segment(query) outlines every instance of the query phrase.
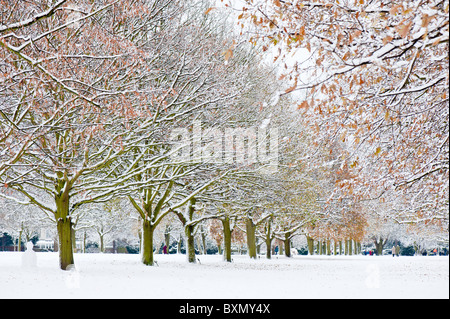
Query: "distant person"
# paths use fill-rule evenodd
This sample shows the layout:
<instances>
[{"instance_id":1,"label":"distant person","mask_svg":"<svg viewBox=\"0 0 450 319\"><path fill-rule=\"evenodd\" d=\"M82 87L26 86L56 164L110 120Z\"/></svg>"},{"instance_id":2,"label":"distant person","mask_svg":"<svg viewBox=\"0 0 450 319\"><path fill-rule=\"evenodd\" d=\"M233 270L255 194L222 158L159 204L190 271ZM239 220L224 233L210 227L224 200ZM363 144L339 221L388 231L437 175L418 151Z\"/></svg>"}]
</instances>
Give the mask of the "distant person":
<instances>
[{"instance_id":1,"label":"distant person","mask_svg":"<svg viewBox=\"0 0 450 319\"><path fill-rule=\"evenodd\" d=\"M164 245L163 250L163 254L167 254L167 247L168 246Z\"/></svg>"},{"instance_id":2,"label":"distant person","mask_svg":"<svg viewBox=\"0 0 450 319\"><path fill-rule=\"evenodd\" d=\"M275 255L278 255L279 248L277 245L275 248Z\"/></svg>"},{"instance_id":3,"label":"distant person","mask_svg":"<svg viewBox=\"0 0 450 319\"><path fill-rule=\"evenodd\" d=\"M395 257L396 248L395 245L392 247L392 257Z\"/></svg>"}]
</instances>

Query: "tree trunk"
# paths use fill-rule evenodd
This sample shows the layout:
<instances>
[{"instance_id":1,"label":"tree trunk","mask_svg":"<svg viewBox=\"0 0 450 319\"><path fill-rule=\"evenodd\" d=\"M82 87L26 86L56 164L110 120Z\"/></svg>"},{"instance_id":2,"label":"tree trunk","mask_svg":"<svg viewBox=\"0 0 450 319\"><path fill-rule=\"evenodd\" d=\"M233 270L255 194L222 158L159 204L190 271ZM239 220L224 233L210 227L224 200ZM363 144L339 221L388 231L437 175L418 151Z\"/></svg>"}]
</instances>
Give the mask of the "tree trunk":
<instances>
[{"instance_id":1,"label":"tree trunk","mask_svg":"<svg viewBox=\"0 0 450 319\"><path fill-rule=\"evenodd\" d=\"M257 258L256 239L256 226L253 222L251 218L247 218L246 225L247 244L249 257L255 259Z\"/></svg>"},{"instance_id":2,"label":"tree trunk","mask_svg":"<svg viewBox=\"0 0 450 319\"><path fill-rule=\"evenodd\" d=\"M203 228L203 225L202 227L201 238L203 250L203 254L206 255L207 255L206 238L206 232Z\"/></svg>"},{"instance_id":3,"label":"tree trunk","mask_svg":"<svg viewBox=\"0 0 450 319\"><path fill-rule=\"evenodd\" d=\"M86 249L87 235L85 230L83 237L83 243L82 252L85 253L86 253Z\"/></svg>"},{"instance_id":4,"label":"tree trunk","mask_svg":"<svg viewBox=\"0 0 450 319\"><path fill-rule=\"evenodd\" d=\"M259 238L257 236L256 241L256 251L257 255L261 254L261 248L262 242L259 242Z\"/></svg>"},{"instance_id":5,"label":"tree trunk","mask_svg":"<svg viewBox=\"0 0 450 319\"><path fill-rule=\"evenodd\" d=\"M356 241L355 242L355 255L357 255L361 253L361 243Z\"/></svg>"},{"instance_id":6,"label":"tree trunk","mask_svg":"<svg viewBox=\"0 0 450 319\"><path fill-rule=\"evenodd\" d=\"M70 265L74 265L73 249L72 242L72 225L70 216L65 218L59 218L57 222L57 226L59 241L59 252L60 268L63 270L67 270Z\"/></svg>"},{"instance_id":7,"label":"tree trunk","mask_svg":"<svg viewBox=\"0 0 450 319\"><path fill-rule=\"evenodd\" d=\"M19 233L18 241L18 245L17 245L19 253L21 251L21 247L22 233L24 231L20 230ZM22 230L23 228L23 222L22 224Z\"/></svg>"},{"instance_id":8,"label":"tree trunk","mask_svg":"<svg viewBox=\"0 0 450 319\"><path fill-rule=\"evenodd\" d=\"M177 243L177 254L181 254L181 250L182 238L181 233Z\"/></svg>"},{"instance_id":9,"label":"tree trunk","mask_svg":"<svg viewBox=\"0 0 450 319\"><path fill-rule=\"evenodd\" d=\"M104 240L104 235L101 233L99 233L100 247L100 251L101 253L105 253Z\"/></svg>"},{"instance_id":10,"label":"tree trunk","mask_svg":"<svg viewBox=\"0 0 450 319\"><path fill-rule=\"evenodd\" d=\"M266 257L267 259L271 259L272 254L271 243L272 241L270 237L268 237L265 242L266 242Z\"/></svg>"},{"instance_id":11,"label":"tree trunk","mask_svg":"<svg viewBox=\"0 0 450 319\"><path fill-rule=\"evenodd\" d=\"M195 245L194 230L195 226L193 225L189 225L185 227L185 232L187 239L187 245L186 250L187 248L187 254L188 262L191 263L196 263Z\"/></svg>"},{"instance_id":12,"label":"tree trunk","mask_svg":"<svg viewBox=\"0 0 450 319\"><path fill-rule=\"evenodd\" d=\"M165 245L167 249L167 253L169 253L170 241L170 227L166 226L165 232L164 235Z\"/></svg>"},{"instance_id":13,"label":"tree trunk","mask_svg":"<svg viewBox=\"0 0 450 319\"><path fill-rule=\"evenodd\" d=\"M374 241L376 249L376 252L377 256L382 256L382 252L384 247L385 241L384 243L382 238L381 237L379 241L378 241L375 239Z\"/></svg>"},{"instance_id":14,"label":"tree trunk","mask_svg":"<svg viewBox=\"0 0 450 319\"><path fill-rule=\"evenodd\" d=\"M185 233L187 237L187 254L188 262L191 263L196 263L195 246L195 239L194 237L195 225L189 225L185 226ZM179 217L181 221L182 219L183 224L186 225L188 220L192 221L194 217L195 209L195 205L196 201L195 197L194 197L189 200L188 208L188 219L187 221L181 214Z\"/></svg>"},{"instance_id":15,"label":"tree trunk","mask_svg":"<svg viewBox=\"0 0 450 319\"><path fill-rule=\"evenodd\" d=\"M154 256L153 252L154 248L153 245L153 241L155 226L152 225L150 221L144 219L143 224L143 233L142 254L142 260L143 264L150 266L154 266Z\"/></svg>"},{"instance_id":16,"label":"tree trunk","mask_svg":"<svg viewBox=\"0 0 450 319\"><path fill-rule=\"evenodd\" d=\"M266 257L267 259L271 259L272 251L271 247L272 243L271 232L271 219L269 218L266 223L266 230L265 228L266 234L266 241L265 239L266 245Z\"/></svg>"},{"instance_id":17,"label":"tree trunk","mask_svg":"<svg viewBox=\"0 0 450 319\"><path fill-rule=\"evenodd\" d=\"M306 236L307 238L308 249L309 255L314 255L314 239L312 237L308 236Z\"/></svg>"},{"instance_id":18,"label":"tree trunk","mask_svg":"<svg viewBox=\"0 0 450 319\"><path fill-rule=\"evenodd\" d=\"M380 243L375 243L376 248L376 252L377 256L381 256L382 255L383 245Z\"/></svg>"},{"instance_id":19,"label":"tree trunk","mask_svg":"<svg viewBox=\"0 0 450 319\"><path fill-rule=\"evenodd\" d=\"M284 244L285 254L286 257L291 257L291 237L290 239L291 233L290 234L289 232L285 234Z\"/></svg>"},{"instance_id":20,"label":"tree trunk","mask_svg":"<svg viewBox=\"0 0 450 319\"><path fill-rule=\"evenodd\" d=\"M72 244L73 247L72 248L74 253L78 252L77 251L76 242L76 236L74 227L71 227Z\"/></svg>"},{"instance_id":21,"label":"tree trunk","mask_svg":"<svg viewBox=\"0 0 450 319\"><path fill-rule=\"evenodd\" d=\"M229 217L225 217L222 221L224 234L224 260L228 262L231 262L231 230L230 221Z\"/></svg>"},{"instance_id":22,"label":"tree trunk","mask_svg":"<svg viewBox=\"0 0 450 319\"><path fill-rule=\"evenodd\" d=\"M327 239L326 244L327 245L326 250L328 256L331 255L331 243L330 239Z\"/></svg>"},{"instance_id":23,"label":"tree trunk","mask_svg":"<svg viewBox=\"0 0 450 319\"><path fill-rule=\"evenodd\" d=\"M65 191L55 197L55 203L57 208L55 216L57 221L57 229L59 241L59 252L60 268L66 271L69 266L74 264L73 250L72 239L72 223L71 218L69 215L69 202L68 187Z\"/></svg>"}]
</instances>

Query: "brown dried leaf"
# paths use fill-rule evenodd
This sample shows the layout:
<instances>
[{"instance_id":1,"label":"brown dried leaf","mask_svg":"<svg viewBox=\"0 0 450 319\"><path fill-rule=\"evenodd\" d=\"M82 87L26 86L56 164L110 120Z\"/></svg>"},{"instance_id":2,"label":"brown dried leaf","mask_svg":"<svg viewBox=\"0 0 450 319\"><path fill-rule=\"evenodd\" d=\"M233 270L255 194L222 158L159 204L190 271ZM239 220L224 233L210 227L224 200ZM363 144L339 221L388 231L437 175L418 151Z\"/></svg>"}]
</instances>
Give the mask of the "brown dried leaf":
<instances>
[{"instance_id":1,"label":"brown dried leaf","mask_svg":"<svg viewBox=\"0 0 450 319\"><path fill-rule=\"evenodd\" d=\"M397 30L399 34L402 38L405 38L408 34L411 29L412 25L412 21L410 21L410 22L406 24L402 24L399 26L398 26Z\"/></svg>"},{"instance_id":2,"label":"brown dried leaf","mask_svg":"<svg viewBox=\"0 0 450 319\"><path fill-rule=\"evenodd\" d=\"M295 90L297 86L297 81L296 79L294 85L286 90L285 93L289 93Z\"/></svg>"}]
</instances>

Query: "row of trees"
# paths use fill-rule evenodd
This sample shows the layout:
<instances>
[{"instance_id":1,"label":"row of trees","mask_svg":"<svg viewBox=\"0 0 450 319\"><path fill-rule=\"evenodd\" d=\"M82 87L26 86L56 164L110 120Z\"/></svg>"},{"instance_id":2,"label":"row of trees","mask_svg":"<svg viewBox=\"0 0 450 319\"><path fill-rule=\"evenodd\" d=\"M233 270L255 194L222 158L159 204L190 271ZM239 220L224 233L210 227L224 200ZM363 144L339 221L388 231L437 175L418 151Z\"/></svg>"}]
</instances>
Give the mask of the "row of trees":
<instances>
[{"instance_id":1,"label":"row of trees","mask_svg":"<svg viewBox=\"0 0 450 319\"><path fill-rule=\"evenodd\" d=\"M210 5L201 1L189 4L174 0L149 1L35 1L28 3L6 1L2 6L1 21L1 154L0 178L2 187L1 196L22 205L36 207L56 224L59 241L60 266L63 270L73 263L73 232L80 219L82 209L94 203L106 203L115 198L126 198L142 220L142 259L144 264L153 265L153 237L155 229L168 214L175 214L184 225L188 235L197 223L197 203L213 202L218 198L225 207L232 197L239 197L238 203L244 201L251 180L261 180L260 167L251 162L243 167L234 157L242 155L245 142L236 145L236 133L232 135L228 152L232 160L218 163L209 160L208 148L204 149L206 129L212 127L216 129L256 127L271 110L268 103L274 90L270 72L260 64L254 48L227 35L227 25L207 13ZM265 142L270 140L270 132L261 128L258 132L260 154L267 153ZM172 139L172 130L183 127L189 136L180 143ZM186 157L174 156L192 143L201 145ZM212 203L212 212L228 220L222 208ZM196 131L196 121L200 121L200 135ZM272 149L278 143L273 139Z\"/></svg>"},{"instance_id":2,"label":"row of trees","mask_svg":"<svg viewBox=\"0 0 450 319\"><path fill-rule=\"evenodd\" d=\"M196 254L216 253L223 254L224 260L231 261L231 253L243 251L252 259L263 253L266 258L271 258L275 247L279 246L279 253L289 257L301 250L302 254L341 255L359 254L368 249L375 249L378 255L382 255L384 249L390 249L393 243L400 243L405 246L413 246L417 254L422 254L424 250L448 246L445 235L437 225L401 225L388 218L376 218L372 216L355 216L355 212L346 213L343 217L348 227L341 226L327 218L307 222L299 220L292 215L268 213L263 214L259 211L244 211L229 213L227 219L221 215L205 214L204 206L196 212L196 225L187 233L188 227L182 224L176 214L169 214L155 230L153 240L154 253L161 252L164 245L173 252L191 254L192 262L197 262ZM73 249L78 252L105 251L128 252L138 252L142 242L142 232L140 218L126 199L117 199L111 202L86 206L75 214L72 226ZM10 202L5 204L0 211L2 230L13 236L16 249L21 251L21 242L47 239L39 244L39 248L58 249L58 239L52 221L38 210L29 208L25 214L22 207ZM286 220L291 224L286 228ZM354 232L349 231L353 226ZM361 222L362 218L368 219Z\"/></svg>"},{"instance_id":3,"label":"row of trees","mask_svg":"<svg viewBox=\"0 0 450 319\"><path fill-rule=\"evenodd\" d=\"M97 205L113 205L114 200L126 201L123 211L136 213L140 221L142 263L153 266L155 230L170 218L176 218L182 225L186 237L189 262L195 262L194 232L207 220L218 220L222 223L225 259L230 261L232 232L239 223L244 223L250 257L256 258L256 237L262 238L269 249L274 238L283 238L288 255L292 237L301 230L316 240L361 240L374 216L386 216L399 222L430 222L448 228L448 126L448 121L436 121L445 117L449 75L440 75L447 68L448 30L448 1L419 5L424 19L415 19L411 9L404 4L386 9L384 3L295 3L280 1L248 2L238 18L243 27L241 36L233 33L234 27L222 21L223 11L212 9L207 1L157 0L96 1L76 0L14 2L5 0L0 8L0 194L9 208L12 201L25 207L35 207L57 226L61 269L74 263L73 248L74 232L83 222L101 224L94 214L106 214ZM283 52L304 47L311 53L307 61L280 75L262 58L269 46L265 39L281 50L277 60L288 60ZM382 16L391 33L384 35L371 15ZM250 38L244 34L251 23L257 28ZM290 94L298 91L303 100L298 104ZM387 67L383 63L389 63L390 77L381 76ZM405 78L401 70L409 70Z\"/></svg>"}]
</instances>

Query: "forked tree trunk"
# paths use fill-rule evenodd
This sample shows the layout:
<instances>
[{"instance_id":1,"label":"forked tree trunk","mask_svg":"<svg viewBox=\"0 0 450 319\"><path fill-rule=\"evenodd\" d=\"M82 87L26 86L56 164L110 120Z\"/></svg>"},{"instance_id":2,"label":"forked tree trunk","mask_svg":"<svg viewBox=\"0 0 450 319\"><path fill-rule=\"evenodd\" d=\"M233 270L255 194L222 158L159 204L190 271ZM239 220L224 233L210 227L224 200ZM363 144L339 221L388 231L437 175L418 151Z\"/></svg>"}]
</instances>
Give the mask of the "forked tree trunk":
<instances>
[{"instance_id":1,"label":"forked tree trunk","mask_svg":"<svg viewBox=\"0 0 450 319\"><path fill-rule=\"evenodd\" d=\"M383 249L385 244L386 244L387 240L388 239L383 240L383 238L380 238L380 239L378 242L375 238L374 241L376 248L376 252L377 256L382 256Z\"/></svg>"}]
</instances>

